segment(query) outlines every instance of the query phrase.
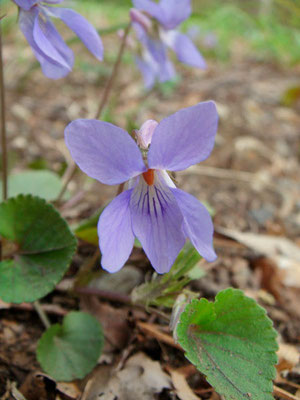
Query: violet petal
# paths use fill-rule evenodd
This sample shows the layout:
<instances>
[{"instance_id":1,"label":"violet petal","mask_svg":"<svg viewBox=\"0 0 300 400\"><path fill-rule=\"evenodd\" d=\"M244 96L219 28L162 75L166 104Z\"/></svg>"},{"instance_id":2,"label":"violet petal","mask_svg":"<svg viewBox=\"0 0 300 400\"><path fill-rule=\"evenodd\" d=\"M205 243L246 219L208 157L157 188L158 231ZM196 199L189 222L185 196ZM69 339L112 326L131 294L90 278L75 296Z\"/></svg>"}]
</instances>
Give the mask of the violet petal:
<instances>
[{"instance_id":1,"label":"violet petal","mask_svg":"<svg viewBox=\"0 0 300 400\"><path fill-rule=\"evenodd\" d=\"M132 220L132 226L134 234L139 240L154 269L159 273L165 273L169 271L185 242L185 238L182 230L183 218L174 196L168 186L157 179L157 174L153 185L148 185L145 181L143 177L140 177L140 181L133 191L131 198L130 205Z\"/></svg>"},{"instance_id":2,"label":"violet petal","mask_svg":"<svg viewBox=\"0 0 300 400\"><path fill-rule=\"evenodd\" d=\"M103 58L103 45L101 39L96 30L85 18L73 10L71 9L50 7L47 10L49 14L58 18L62 20L81 40L88 49L100 62Z\"/></svg>"},{"instance_id":3,"label":"violet petal","mask_svg":"<svg viewBox=\"0 0 300 400\"><path fill-rule=\"evenodd\" d=\"M111 273L116 272L121 269L129 257L133 247L134 241L134 237L131 225L131 218L129 205L132 189L122 193L114 199L112 201L104 210L101 215L98 224L98 228L99 244L102 255L101 262L103 268Z\"/></svg>"},{"instance_id":4,"label":"violet petal","mask_svg":"<svg viewBox=\"0 0 300 400\"><path fill-rule=\"evenodd\" d=\"M162 35L162 39L166 45L168 45L176 54L178 60L184 63L193 67L204 69L206 68L206 64L204 59L199 51L192 41L188 36L176 31L165 31Z\"/></svg>"},{"instance_id":5,"label":"violet petal","mask_svg":"<svg viewBox=\"0 0 300 400\"><path fill-rule=\"evenodd\" d=\"M38 7L34 7L32 10L28 11L20 10L19 21L19 26L21 30L31 47L33 51L35 56L40 63L42 68L43 73L48 77L52 79L56 79L61 78L67 75L70 71L73 65L74 59L73 52L66 46L61 37L57 37L58 34L54 27L53 31L55 35L54 37L54 41L56 45L60 50L60 54L64 54L63 55L65 61L63 65L54 60L39 47L36 42L33 34L34 30L35 21L39 18L39 11ZM50 34L50 31L47 32Z\"/></svg>"},{"instance_id":6,"label":"violet petal","mask_svg":"<svg viewBox=\"0 0 300 400\"><path fill-rule=\"evenodd\" d=\"M144 11L153 17L166 29L173 29L189 17L191 13L191 0L161 0L159 4L149 0L133 0L134 7L142 11Z\"/></svg>"},{"instance_id":7,"label":"violet petal","mask_svg":"<svg viewBox=\"0 0 300 400\"><path fill-rule=\"evenodd\" d=\"M203 258L210 262L214 261L217 257L213 248L213 232L214 230L212 220L205 206L194 197L191 195L175 187L172 192L182 213L184 220L184 231L191 241L194 246Z\"/></svg>"},{"instance_id":8,"label":"violet petal","mask_svg":"<svg viewBox=\"0 0 300 400\"><path fill-rule=\"evenodd\" d=\"M210 101L200 103L194 106L183 109L168 117L162 120L157 127L153 135L148 155L148 160L149 168L175 171L182 170L207 158L212 150L217 129L218 121L218 115L214 102Z\"/></svg>"},{"instance_id":9,"label":"violet petal","mask_svg":"<svg viewBox=\"0 0 300 400\"><path fill-rule=\"evenodd\" d=\"M33 49L33 52L36 58L39 62L40 63L43 74L48 78L55 80L60 79L68 75L70 72L72 68L73 64L74 61L70 62L70 66L66 67L51 60L49 60L38 52ZM74 60L73 53L72 54L72 60Z\"/></svg>"},{"instance_id":10,"label":"violet petal","mask_svg":"<svg viewBox=\"0 0 300 400\"><path fill-rule=\"evenodd\" d=\"M52 23L48 18L44 18L39 14L35 19L34 23L33 32L33 37L37 46L49 58L56 63L62 66L71 70L70 62L71 56L71 51L65 43L56 29Z\"/></svg>"},{"instance_id":11,"label":"violet petal","mask_svg":"<svg viewBox=\"0 0 300 400\"><path fill-rule=\"evenodd\" d=\"M138 57L136 57L135 62L143 77L144 83L146 89L149 90L154 86L156 79L157 73L155 65L153 68L153 64L150 62L145 61L145 60Z\"/></svg>"},{"instance_id":12,"label":"violet petal","mask_svg":"<svg viewBox=\"0 0 300 400\"><path fill-rule=\"evenodd\" d=\"M175 28L184 21L191 15L191 0L161 0L160 4L159 4L163 12L162 13L163 17L160 22L161 22L165 29L173 29Z\"/></svg>"},{"instance_id":13,"label":"violet petal","mask_svg":"<svg viewBox=\"0 0 300 400\"><path fill-rule=\"evenodd\" d=\"M158 81L163 82L169 81L173 79L176 75L175 69L171 61L169 60L165 44L158 40L154 40L148 36L145 41L145 45L146 49L144 54L147 61L153 70L153 75L155 72L155 76Z\"/></svg>"},{"instance_id":14,"label":"violet petal","mask_svg":"<svg viewBox=\"0 0 300 400\"><path fill-rule=\"evenodd\" d=\"M35 0L13 0L19 7L26 11L29 11L31 8L33 6L39 1Z\"/></svg>"},{"instance_id":15,"label":"violet petal","mask_svg":"<svg viewBox=\"0 0 300 400\"><path fill-rule=\"evenodd\" d=\"M134 7L137 8L137 9L145 12L158 20L160 20L160 19L162 12L160 5L152 1L148 0L132 0Z\"/></svg>"},{"instance_id":16,"label":"violet petal","mask_svg":"<svg viewBox=\"0 0 300 400\"><path fill-rule=\"evenodd\" d=\"M113 185L122 183L144 172L146 168L142 158L141 152L135 142L126 131L112 124L97 120L79 119L70 123L65 130L65 140L72 157L82 171L91 177L98 180L104 184Z\"/></svg>"}]
</instances>

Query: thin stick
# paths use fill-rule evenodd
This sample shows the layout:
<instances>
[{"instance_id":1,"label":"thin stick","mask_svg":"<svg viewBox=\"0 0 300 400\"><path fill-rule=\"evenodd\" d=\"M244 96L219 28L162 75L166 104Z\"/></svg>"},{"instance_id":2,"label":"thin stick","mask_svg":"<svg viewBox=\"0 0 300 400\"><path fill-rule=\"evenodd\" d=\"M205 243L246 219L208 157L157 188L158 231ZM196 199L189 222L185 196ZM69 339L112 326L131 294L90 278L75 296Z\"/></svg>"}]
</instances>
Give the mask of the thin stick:
<instances>
[{"instance_id":1,"label":"thin stick","mask_svg":"<svg viewBox=\"0 0 300 400\"><path fill-rule=\"evenodd\" d=\"M58 195L56 201L57 202L59 203L62 199L68 186L70 182L73 178L75 174L76 170L76 165L73 160L72 160L67 169L62 179L63 183L61 190Z\"/></svg>"},{"instance_id":2,"label":"thin stick","mask_svg":"<svg viewBox=\"0 0 300 400\"><path fill-rule=\"evenodd\" d=\"M5 108L5 98L4 75L4 71L3 73L4 68L3 64L2 47L2 25L1 21L3 17L1 17L0 20L0 98L1 104L0 108L1 116L1 137L2 159L2 199L4 202L7 198L7 144L6 131ZM3 242L0 236L0 261L2 260Z\"/></svg>"},{"instance_id":3,"label":"thin stick","mask_svg":"<svg viewBox=\"0 0 300 400\"><path fill-rule=\"evenodd\" d=\"M114 64L112 72L103 93L97 112L94 119L100 119L102 113L109 99L109 97L119 70L124 52L126 44L127 38L131 28L130 22L125 29L121 44L119 50L115 64ZM68 168L63 178L64 184L58 196L56 202L60 202L66 190L76 171L76 165L73 161Z\"/></svg>"},{"instance_id":4,"label":"thin stick","mask_svg":"<svg viewBox=\"0 0 300 400\"><path fill-rule=\"evenodd\" d=\"M299 400L299 397L296 396L279 387L275 385L274 384L274 389L273 393L277 396L278 396L287 400Z\"/></svg>"},{"instance_id":5,"label":"thin stick","mask_svg":"<svg viewBox=\"0 0 300 400\"><path fill-rule=\"evenodd\" d=\"M98 119L100 118L104 108L108 101L113 85L118 73L119 68L121 64L122 59L126 44L127 38L131 28L131 24L129 23L124 32L124 33L115 64L114 65L111 75L108 81L103 94L102 99L99 105L98 110L96 114L96 118Z\"/></svg>"},{"instance_id":6,"label":"thin stick","mask_svg":"<svg viewBox=\"0 0 300 400\"><path fill-rule=\"evenodd\" d=\"M6 130L5 107L5 93L4 78L4 74L3 70L4 70L2 50L2 25L0 21L0 88L1 94L0 92L1 106L1 135L2 157L2 198L4 202L7 198L7 141ZM46 329L48 329L51 325L51 324L46 314L37 300L33 304L36 310Z\"/></svg>"},{"instance_id":7,"label":"thin stick","mask_svg":"<svg viewBox=\"0 0 300 400\"><path fill-rule=\"evenodd\" d=\"M2 27L0 21L0 87L1 95L0 93L1 101L1 136L2 158L2 198L4 202L7 198L7 143L6 131L5 108L5 98L4 75L4 71L3 73L4 68L3 64L2 47Z\"/></svg>"},{"instance_id":8,"label":"thin stick","mask_svg":"<svg viewBox=\"0 0 300 400\"><path fill-rule=\"evenodd\" d=\"M167 344L182 351L183 351L182 347L174 341L173 337L170 335L161 331L157 325L139 321L138 323L137 321L137 326L146 334L157 339L157 340Z\"/></svg>"},{"instance_id":9,"label":"thin stick","mask_svg":"<svg viewBox=\"0 0 300 400\"><path fill-rule=\"evenodd\" d=\"M52 314L58 316L63 317L67 315L68 311L57 305L58 306L54 306L51 304L43 304L39 306L42 308L44 312L48 314ZM2 305L3 309L11 309L32 312L37 311L32 303L19 303L21 304L13 303L8 303L6 307Z\"/></svg>"},{"instance_id":10,"label":"thin stick","mask_svg":"<svg viewBox=\"0 0 300 400\"><path fill-rule=\"evenodd\" d=\"M36 301L32 303L36 311L40 318L46 329L50 328L51 325L50 320L49 320L47 315L39 302L40 301Z\"/></svg>"}]
</instances>

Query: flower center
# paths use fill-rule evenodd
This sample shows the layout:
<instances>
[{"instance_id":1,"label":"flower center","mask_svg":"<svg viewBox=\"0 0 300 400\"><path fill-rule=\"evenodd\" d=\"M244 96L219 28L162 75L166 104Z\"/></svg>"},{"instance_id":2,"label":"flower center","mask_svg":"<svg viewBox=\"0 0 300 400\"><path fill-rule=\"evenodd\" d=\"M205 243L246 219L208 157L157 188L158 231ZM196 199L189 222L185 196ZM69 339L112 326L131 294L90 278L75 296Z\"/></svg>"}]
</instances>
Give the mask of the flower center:
<instances>
[{"instance_id":1,"label":"flower center","mask_svg":"<svg viewBox=\"0 0 300 400\"><path fill-rule=\"evenodd\" d=\"M142 174L144 179L149 186L153 185L154 181L154 170L152 169L148 169L147 171Z\"/></svg>"}]
</instances>

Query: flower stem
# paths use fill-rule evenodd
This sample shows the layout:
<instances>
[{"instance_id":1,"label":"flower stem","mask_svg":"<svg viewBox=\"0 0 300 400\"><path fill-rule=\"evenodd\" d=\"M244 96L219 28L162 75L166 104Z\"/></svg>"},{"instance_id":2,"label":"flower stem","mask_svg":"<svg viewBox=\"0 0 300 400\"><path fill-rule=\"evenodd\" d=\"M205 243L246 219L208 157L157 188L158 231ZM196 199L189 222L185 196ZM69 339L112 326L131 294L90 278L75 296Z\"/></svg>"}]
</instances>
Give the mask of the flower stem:
<instances>
[{"instance_id":1,"label":"flower stem","mask_svg":"<svg viewBox=\"0 0 300 400\"><path fill-rule=\"evenodd\" d=\"M129 33L131 28L131 24L128 24L128 25L125 30L119 50L115 64L114 64L112 72L106 86L100 103L96 114L96 118L98 119L100 118L104 108L106 105L108 101L113 85L118 74L119 68L120 67L125 48L127 39Z\"/></svg>"},{"instance_id":2,"label":"flower stem","mask_svg":"<svg viewBox=\"0 0 300 400\"><path fill-rule=\"evenodd\" d=\"M112 72L108 80L101 99L97 112L95 116L96 119L100 119L103 111L109 99L110 94L117 76L121 63L126 45L127 38L131 28L130 22L125 29L121 44L119 50L115 64L114 64ZM67 169L65 175L63 176L63 180L64 184L58 196L56 201L59 202L61 201L66 190L70 182L73 178L76 171L76 165L73 161Z\"/></svg>"},{"instance_id":3,"label":"flower stem","mask_svg":"<svg viewBox=\"0 0 300 400\"><path fill-rule=\"evenodd\" d=\"M4 72L2 50L2 25L0 21L0 84L1 116L1 136L2 158L2 199L4 202L7 198L7 143L6 130L5 107L5 97L4 76Z\"/></svg>"},{"instance_id":4,"label":"flower stem","mask_svg":"<svg viewBox=\"0 0 300 400\"><path fill-rule=\"evenodd\" d=\"M51 324L49 320L47 315L41 306L41 305L37 299L34 303L33 301L33 305L44 326L46 329L50 328Z\"/></svg>"}]
</instances>

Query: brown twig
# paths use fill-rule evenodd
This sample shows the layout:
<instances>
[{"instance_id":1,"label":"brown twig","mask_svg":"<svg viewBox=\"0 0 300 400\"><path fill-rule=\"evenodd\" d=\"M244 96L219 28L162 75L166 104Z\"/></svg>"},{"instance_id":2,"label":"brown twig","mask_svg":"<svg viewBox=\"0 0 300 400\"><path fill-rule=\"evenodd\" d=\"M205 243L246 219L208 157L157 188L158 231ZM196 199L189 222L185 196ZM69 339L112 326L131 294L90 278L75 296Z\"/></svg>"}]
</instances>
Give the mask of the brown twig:
<instances>
[{"instance_id":1,"label":"brown twig","mask_svg":"<svg viewBox=\"0 0 300 400\"><path fill-rule=\"evenodd\" d=\"M149 336L153 337L159 341L160 341L167 344L168 345L180 350L183 351L182 347L174 341L173 337L161 331L155 324L151 324L144 322L138 321L137 325L143 332Z\"/></svg>"},{"instance_id":2,"label":"brown twig","mask_svg":"<svg viewBox=\"0 0 300 400\"><path fill-rule=\"evenodd\" d=\"M114 64L112 72L105 88L95 117L95 119L100 119L103 111L109 99L110 94L117 76L124 52L126 44L127 38L131 28L131 24L129 23L125 30L119 50L115 64ZM69 166L63 178L64 184L58 196L56 202L60 202L66 190L76 171L76 165L73 161Z\"/></svg>"},{"instance_id":3,"label":"brown twig","mask_svg":"<svg viewBox=\"0 0 300 400\"><path fill-rule=\"evenodd\" d=\"M7 138L6 131L5 108L5 97L4 74L4 70L2 50L2 25L0 20L0 98L1 104L0 108L1 116L1 136L2 158L2 199L4 202L7 198ZM3 243L0 237L0 262L2 259L2 249ZM1 19L2 20L3 16Z\"/></svg>"},{"instance_id":4,"label":"brown twig","mask_svg":"<svg viewBox=\"0 0 300 400\"><path fill-rule=\"evenodd\" d=\"M299 397L296 396L279 387L274 385L273 393L277 396L283 398L287 400L299 400Z\"/></svg>"},{"instance_id":5,"label":"brown twig","mask_svg":"<svg viewBox=\"0 0 300 400\"><path fill-rule=\"evenodd\" d=\"M131 24L129 23L125 30L119 50L116 61L114 65L113 70L105 88L104 91L103 95L96 114L96 118L99 119L108 101L113 85L118 74L119 68L120 67L125 48L127 39L129 33L131 28Z\"/></svg>"},{"instance_id":6,"label":"brown twig","mask_svg":"<svg viewBox=\"0 0 300 400\"><path fill-rule=\"evenodd\" d=\"M63 183L63 185L57 197L56 202L58 202L59 203L62 199L70 182L73 178L76 172L76 165L72 160L71 162L67 168L64 175L62 179Z\"/></svg>"},{"instance_id":7,"label":"brown twig","mask_svg":"<svg viewBox=\"0 0 300 400\"><path fill-rule=\"evenodd\" d=\"M13 303L0 303L0 310L3 309L12 309L24 311L32 312L36 311L32 303L19 303L21 304ZM58 305L46 304L40 304L41 307L45 313L50 314L51 314L62 317L66 315L69 312Z\"/></svg>"},{"instance_id":8,"label":"brown twig","mask_svg":"<svg viewBox=\"0 0 300 400\"><path fill-rule=\"evenodd\" d=\"M2 51L2 27L0 23L0 85L1 95L0 93L1 99L1 134L2 156L2 198L4 202L7 198L7 137L6 130L5 107L5 97L4 74L3 56Z\"/></svg>"}]
</instances>

